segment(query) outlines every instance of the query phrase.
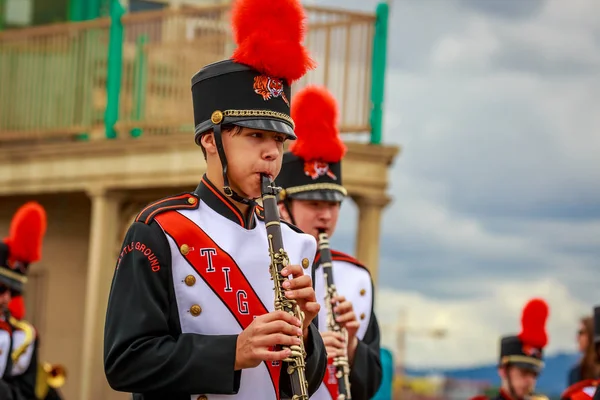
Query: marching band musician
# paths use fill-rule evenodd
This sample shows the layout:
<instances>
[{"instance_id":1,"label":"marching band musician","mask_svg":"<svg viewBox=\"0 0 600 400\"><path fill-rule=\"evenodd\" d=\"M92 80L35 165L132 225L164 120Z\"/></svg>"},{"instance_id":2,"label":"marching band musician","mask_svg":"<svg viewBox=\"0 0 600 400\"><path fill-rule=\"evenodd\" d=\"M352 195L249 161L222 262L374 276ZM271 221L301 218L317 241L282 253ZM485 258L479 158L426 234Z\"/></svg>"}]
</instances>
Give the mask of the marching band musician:
<instances>
[{"instance_id":1,"label":"marching band musician","mask_svg":"<svg viewBox=\"0 0 600 400\"><path fill-rule=\"evenodd\" d=\"M292 278L282 284L288 298L296 300L304 316L298 319L283 311L274 311L274 287L269 268L272 263L263 210L255 201L262 196L261 176L276 177L280 171L285 139L296 139L289 110L292 82L302 77L314 64L303 45L305 15L299 0L236 0L232 6L232 28L237 47L232 58L205 66L192 79L192 97L195 125L195 141L202 149L207 165L206 172L195 191L165 198L149 205L141 211L127 232L114 274L106 316L104 348L105 373L111 387L117 391L132 392L134 399L205 400L209 399L272 400L293 398L293 390L284 360L292 355L289 349L281 350L281 346L304 345L306 382L310 396L316 391L324 376L327 364L325 349L314 320L319 310L310 276L303 268L310 268L316 251L316 241L290 224L281 224L282 238L291 263L281 273Z\"/></svg>"},{"instance_id":2,"label":"marching band musician","mask_svg":"<svg viewBox=\"0 0 600 400\"><path fill-rule=\"evenodd\" d=\"M41 257L41 248L46 229L46 214L42 206L34 202L28 202L18 209L11 222L9 236L0 243L0 307L2 311L0 318L0 382L0 398L4 400L33 400L38 398L35 391L38 365L38 350L37 333L31 324L21 319L22 315L12 315L9 307L12 299L20 296L27 279L28 266L32 263L38 261Z\"/></svg>"},{"instance_id":3,"label":"marching band musician","mask_svg":"<svg viewBox=\"0 0 600 400\"><path fill-rule=\"evenodd\" d=\"M290 151L284 154L282 171L275 182L284 189L280 193L280 212L283 217L317 239L323 230L329 237L334 233L341 203L348 194L342 183L341 164L346 149L338 134L338 110L336 100L327 89L317 86L309 86L295 94L292 109L292 117L296 124L297 140L291 144ZM372 398L379 388L383 375L380 357L380 335L378 323L374 311L374 285L368 269L352 256L331 250L332 273L338 297L331 300L338 306L333 310L337 315L337 321L347 330L347 343L339 333L328 330L328 313L325 301L326 281L319 255L313 265L313 278L318 300L321 304L318 325L327 349L328 359L328 371L320 388L312 398L319 400L338 400L339 390L332 358L346 354L350 365L350 393L353 400L366 400Z\"/></svg>"},{"instance_id":4,"label":"marching band musician","mask_svg":"<svg viewBox=\"0 0 600 400\"><path fill-rule=\"evenodd\" d=\"M518 336L512 335L501 338L500 344L499 375L501 379L501 387L498 396L493 400L547 400L548 398L544 395L533 393L538 377L543 367L543 349L547 345L548 339L545 326L549 311L547 303L542 299L535 298L529 301L523 309L521 320L522 329ZM486 396L476 396L470 400L487 400Z\"/></svg>"},{"instance_id":5,"label":"marching band musician","mask_svg":"<svg viewBox=\"0 0 600 400\"><path fill-rule=\"evenodd\" d=\"M588 379L575 383L565 390L561 395L561 400L600 400L600 390L598 390L598 386L600 386L600 377L596 377L596 379ZM593 339L596 350L596 363L600 357L600 306L596 306L593 311L594 313L594 334Z\"/></svg>"}]
</instances>

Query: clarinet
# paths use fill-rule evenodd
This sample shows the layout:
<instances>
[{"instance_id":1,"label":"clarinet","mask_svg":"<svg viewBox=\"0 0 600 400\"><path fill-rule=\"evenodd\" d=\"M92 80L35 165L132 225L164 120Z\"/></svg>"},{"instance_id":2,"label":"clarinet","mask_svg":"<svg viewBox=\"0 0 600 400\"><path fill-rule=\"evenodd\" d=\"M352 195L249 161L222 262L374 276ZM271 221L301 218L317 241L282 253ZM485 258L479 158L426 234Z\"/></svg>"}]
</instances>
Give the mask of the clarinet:
<instances>
[{"instance_id":1,"label":"clarinet","mask_svg":"<svg viewBox=\"0 0 600 400\"><path fill-rule=\"evenodd\" d=\"M275 186L268 176L261 175L261 187L264 212L264 219L269 246L271 278L274 282L275 301L275 310L281 310L287 312L303 322L304 316L296 301L285 296L282 284L287 278L281 275L281 270L290 264L288 255L284 249L281 230L279 210L277 204L277 196L281 188ZM305 363L306 353L303 340L300 345L284 346L280 347L291 349L291 355L282 361L287 363L286 371L290 375L292 391L292 400L309 400L308 383L306 378Z\"/></svg>"},{"instance_id":2,"label":"clarinet","mask_svg":"<svg viewBox=\"0 0 600 400\"><path fill-rule=\"evenodd\" d=\"M348 339L347 330L340 325L335 319L335 314L333 311L334 306L331 300L337 296L337 292L333 277L332 261L332 257L327 234L321 230L318 237L318 245L320 256L320 263L323 268L324 279L326 284L325 293L325 301L327 309L327 323L329 331L340 333L343 337L346 344ZM335 400L351 400L351 390L349 378L350 373L350 369L347 352L347 347L343 356L334 357L333 364L336 370L336 376L338 383L338 398Z\"/></svg>"}]
</instances>

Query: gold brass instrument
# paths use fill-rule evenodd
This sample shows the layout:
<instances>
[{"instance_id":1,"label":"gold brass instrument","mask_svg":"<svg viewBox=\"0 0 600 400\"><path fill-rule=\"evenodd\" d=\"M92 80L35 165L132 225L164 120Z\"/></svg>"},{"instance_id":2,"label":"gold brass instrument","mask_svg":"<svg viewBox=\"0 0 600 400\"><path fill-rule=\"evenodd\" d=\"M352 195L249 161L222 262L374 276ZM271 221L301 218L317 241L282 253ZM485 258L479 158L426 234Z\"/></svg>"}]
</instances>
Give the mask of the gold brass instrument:
<instances>
[{"instance_id":1,"label":"gold brass instrument","mask_svg":"<svg viewBox=\"0 0 600 400\"><path fill-rule=\"evenodd\" d=\"M47 395L50 388L57 389L63 386L66 380L66 368L58 363L54 365L49 363L44 362L38 364L38 368L36 380L35 394L37 399L43 400ZM33 327L27 322L18 320L12 316L9 316L9 323L16 328L24 332L25 338L22 344L14 350L11 356L14 365L17 361L23 355L28 347L34 340L35 336Z\"/></svg>"},{"instance_id":2,"label":"gold brass instrument","mask_svg":"<svg viewBox=\"0 0 600 400\"><path fill-rule=\"evenodd\" d=\"M275 187L273 182L266 175L261 175L261 187L265 226L266 226L271 261L270 268L271 277L274 282L275 300L275 310L282 310L292 315L302 322L304 321L304 316L295 300L286 298L282 285L286 278L280 273L289 263L289 258L283 246L279 212L277 204L277 196L281 188ZM282 346L284 348L290 348L292 353L289 357L283 360L288 365L286 371L290 375L292 391L292 400L309 400L308 383L306 377L305 365L306 351L302 340L300 345Z\"/></svg>"},{"instance_id":3,"label":"gold brass instrument","mask_svg":"<svg viewBox=\"0 0 600 400\"><path fill-rule=\"evenodd\" d=\"M334 306L332 299L337 296L337 290L333 278L332 257L327 233L321 231L319 234L318 247L320 255L320 263L323 269L323 273L325 282L325 302L327 309L327 323L329 331L340 333L344 339L345 344L348 340L347 330L340 325L335 319ZM344 356L334 357L333 364L336 370L336 376L338 383L338 396L336 400L351 400L350 371L349 361L347 353L347 347L345 347Z\"/></svg>"},{"instance_id":4,"label":"gold brass instrument","mask_svg":"<svg viewBox=\"0 0 600 400\"><path fill-rule=\"evenodd\" d=\"M41 400L45 399L50 388L57 389L63 386L66 380L66 371L65 367L59 364L52 364L46 362L42 363L39 363L35 391L36 397Z\"/></svg>"}]
</instances>

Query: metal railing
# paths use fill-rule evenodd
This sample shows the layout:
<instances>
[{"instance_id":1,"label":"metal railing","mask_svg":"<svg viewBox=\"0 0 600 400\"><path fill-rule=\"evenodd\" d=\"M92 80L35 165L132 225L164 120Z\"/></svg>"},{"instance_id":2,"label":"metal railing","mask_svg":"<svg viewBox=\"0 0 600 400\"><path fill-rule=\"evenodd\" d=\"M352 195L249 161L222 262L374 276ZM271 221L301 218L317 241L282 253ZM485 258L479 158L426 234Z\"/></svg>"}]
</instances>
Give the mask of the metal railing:
<instances>
[{"instance_id":1,"label":"metal railing","mask_svg":"<svg viewBox=\"0 0 600 400\"><path fill-rule=\"evenodd\" d=\"M107 136L172 134L193 131L193 116L191 106L190 77L204 65L230 56L234 48L229 31L229 6L207 5L125 14L116 19L105 18L87 21L0 32L0 142L76 137L85 133L99 139ZM376 15L311 6L307 6L308 28L306 44L319 67L294 84L294 91L309 83L326 85L337 98L340 108L340 131L345 132L370 132L372 65Z\"/></svg>"}]
</instances>

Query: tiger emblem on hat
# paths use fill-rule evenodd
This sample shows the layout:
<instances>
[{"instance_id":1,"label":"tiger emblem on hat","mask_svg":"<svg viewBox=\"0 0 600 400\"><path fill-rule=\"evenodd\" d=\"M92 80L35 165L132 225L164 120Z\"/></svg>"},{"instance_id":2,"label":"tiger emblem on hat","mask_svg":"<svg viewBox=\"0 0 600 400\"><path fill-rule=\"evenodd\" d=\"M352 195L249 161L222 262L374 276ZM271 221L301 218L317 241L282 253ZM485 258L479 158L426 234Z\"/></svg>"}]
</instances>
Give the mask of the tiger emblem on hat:
<instances>
[{"instance_id":1,"label":"tiger emblem on hat","mask_svg":"<svg viewBox=\"0 0 600 400\"><path fill-rule=\"evenodd\" d=\"M283 89L283 84L281 80L262 75L254 77L254 83L253 88L256 93L262 96L263 100L267 101L272 98L281 97L289 108L290 105Z\"/></svg>"},{"instance_id":2,"label":"tiger emblem on hat","mask_svg":"<svg viewBox=\"0 0 600 400\"><path fill-rule=\"evenodd\" d=\"M329 168L329 164L325 162L321 161L308 161L304 163L304 173L310 177L314 180L322 176L326 175L332 179L337 180L336 176Z\"/></svg>"}]
</instances>

